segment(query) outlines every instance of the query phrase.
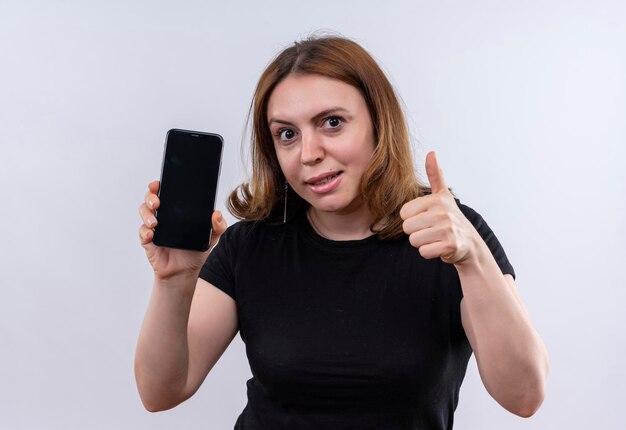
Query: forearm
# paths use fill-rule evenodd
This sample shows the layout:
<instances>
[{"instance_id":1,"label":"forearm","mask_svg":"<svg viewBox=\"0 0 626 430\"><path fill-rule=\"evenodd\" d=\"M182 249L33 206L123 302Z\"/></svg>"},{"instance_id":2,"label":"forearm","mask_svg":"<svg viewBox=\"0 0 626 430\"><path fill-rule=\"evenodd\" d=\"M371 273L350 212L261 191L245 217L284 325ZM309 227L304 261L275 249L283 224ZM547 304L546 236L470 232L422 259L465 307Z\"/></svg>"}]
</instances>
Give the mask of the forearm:
<instances>
[{"instance_id":1,"label":"forearm","mask_svg":"<svg viewBox=\"0 0 626 430\"><path fill-rule=\"evenodd\" d=\"M197 277L186 275L179 278L173 278L166 281L155 279L150 301L139 336L135 359L135 374L140 395L146 408L151 411L171 408L185 399L188 374L189 352L187 330L190 309Z\"/></svg>"},{"instance_id":2,"label":"forearm","mask_svg":"<svg viewBox=\"0 0 626 430\"><path fill-rule=\"evenodd\" d=\"M531 416L543 401L548 367L547 353L541 339L532 324L524 307L516 293L513 282L508 283L483 240L478 240L474 257L469 261L456 265L460 278L464 296L462 306L463 324L476 356L482 380L490 394L506 409L521 416Z\"/></svg>"}]
</instances>

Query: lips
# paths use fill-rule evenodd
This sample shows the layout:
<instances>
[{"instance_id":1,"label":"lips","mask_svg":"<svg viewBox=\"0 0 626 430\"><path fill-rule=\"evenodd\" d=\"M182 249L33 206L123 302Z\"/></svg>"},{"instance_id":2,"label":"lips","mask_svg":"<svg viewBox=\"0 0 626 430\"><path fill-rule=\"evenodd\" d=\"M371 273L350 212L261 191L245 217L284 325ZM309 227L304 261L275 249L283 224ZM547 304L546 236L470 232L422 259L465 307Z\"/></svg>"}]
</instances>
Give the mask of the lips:
<instances>
[{"instance_id":1,"label":"lips","mask_svg":"<svg viewBox=\"0 0 626 430\"><path fill-rule=\"evenodd\" d=\"M333 174L321 175L308 180L305 182L309 185L322 185L329 182L333 179L339 175L339 173L335 173Z\"/></svg>"},{"instance_id":2,"label":"lips","mask_svg":"<svg viewBox=\"0 0 626 430\"><path fill-rule=\"evenodd\" d=\"M341 171L337 172L330 172L307 179L305 182L313 192L320 194L327 193L334 190L338 186L341 181L342 176L342 172Z\"/></svg>"}]
</instances>

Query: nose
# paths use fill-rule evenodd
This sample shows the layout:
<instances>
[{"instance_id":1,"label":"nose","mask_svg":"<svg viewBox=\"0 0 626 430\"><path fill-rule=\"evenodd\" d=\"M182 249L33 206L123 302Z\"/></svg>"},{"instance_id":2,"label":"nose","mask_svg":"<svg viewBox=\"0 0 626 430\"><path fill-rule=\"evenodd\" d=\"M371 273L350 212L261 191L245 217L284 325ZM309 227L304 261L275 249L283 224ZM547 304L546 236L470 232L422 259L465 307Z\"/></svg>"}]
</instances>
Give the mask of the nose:
<instances>
[{"instance_id":1,"label":"nose","mask_svg":"<svg viewBox=\"0 0 626 430\"><path fill-rule=\"evenodd\" d=\"M321 162L325 154L322 137L313 132L303 133L301 139L301 152L300 156L302 165L313 165Z\"/></svg>"}]
</instances>

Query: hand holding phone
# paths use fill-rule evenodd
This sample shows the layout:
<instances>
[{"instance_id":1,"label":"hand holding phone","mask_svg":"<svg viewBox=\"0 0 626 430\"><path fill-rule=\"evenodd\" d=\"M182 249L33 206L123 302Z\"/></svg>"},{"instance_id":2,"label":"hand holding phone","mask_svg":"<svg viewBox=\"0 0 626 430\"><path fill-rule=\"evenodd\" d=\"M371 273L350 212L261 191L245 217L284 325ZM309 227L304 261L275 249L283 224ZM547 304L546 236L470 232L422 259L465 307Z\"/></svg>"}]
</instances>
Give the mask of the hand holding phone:
<instances>
[{"instance_id":1,"label":"hand holding phone","mask_svg":"<svg viewBox=\"0 0 626 430\"><path fill-rule=\"evenodd\" d=\"M152 241L154 234L154 229L158 223L154 215L161 204L157 194L159 189L160 182L156 180L148 183L148 190L139 208L139 212L143 222L139 230L140 241L145 250L149 261L157 277L168 279L186 273L197 275L200 268L206 259L206 253L202 252L156 246ZM212 215L212 231L210 247L214 246L228 226L220 211L215 211Z\"/></svg>"}]
</instances>

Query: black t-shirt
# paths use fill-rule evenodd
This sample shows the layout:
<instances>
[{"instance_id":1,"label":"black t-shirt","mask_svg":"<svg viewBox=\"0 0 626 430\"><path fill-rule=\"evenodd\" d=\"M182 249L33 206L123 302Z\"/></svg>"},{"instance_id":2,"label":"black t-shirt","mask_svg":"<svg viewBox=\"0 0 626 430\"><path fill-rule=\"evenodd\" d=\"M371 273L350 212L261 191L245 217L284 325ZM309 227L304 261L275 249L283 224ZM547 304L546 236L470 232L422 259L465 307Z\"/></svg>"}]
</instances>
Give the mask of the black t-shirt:
<instances>
[{"instance_id":1,"label":"black t-shirt","mask_svg":"<svg viewBox=\"0 0 626 430\"><path fill-rule=\"evenodd\" d=\"M253 376L248 382L248 403L235 425L235 429L361 429L409 429L430 430L451 429L460 386L472 351L462 326L460 313L461 287L455 267L438 259L425 260L406 238L382 242L376 236L354 241L332 241L317 235L303 215L285 224L271 226L263 222L239 222L228 228L202 268L199 276L236 299L240 330ZM515 274L496 237L479 214L459 202L460 208L486 242L504 274Z\"/></svg>"}]
</instances>

